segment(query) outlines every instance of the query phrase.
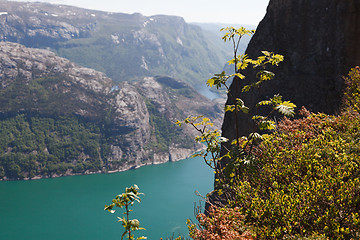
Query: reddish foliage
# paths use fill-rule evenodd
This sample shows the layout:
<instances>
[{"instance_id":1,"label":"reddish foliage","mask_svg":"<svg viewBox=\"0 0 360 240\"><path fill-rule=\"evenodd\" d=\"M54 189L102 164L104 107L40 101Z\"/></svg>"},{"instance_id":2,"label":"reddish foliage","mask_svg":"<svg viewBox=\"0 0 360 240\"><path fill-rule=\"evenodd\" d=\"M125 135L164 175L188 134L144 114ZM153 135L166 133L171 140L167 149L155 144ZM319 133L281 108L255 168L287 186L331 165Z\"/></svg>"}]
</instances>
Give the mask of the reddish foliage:
<instances>
[{"instance_id":1,"label":"reddish foliage","mask_svg":"<svg viewBox=\"0 0 360 240\"><path fill-rule=\"evenodd\" d=\"M192 238L198 240L231 240L235 239L244 240L251 240L255 239L252 235L250 231L243 227L243 221L244 217L240 213L237 208L222 208L210 207L209 211L207 215L202 213L197 215L197 219L199 223L197 229L194 224L192 229L193 229L190 233Z\"/></svg>"}]
</instances>

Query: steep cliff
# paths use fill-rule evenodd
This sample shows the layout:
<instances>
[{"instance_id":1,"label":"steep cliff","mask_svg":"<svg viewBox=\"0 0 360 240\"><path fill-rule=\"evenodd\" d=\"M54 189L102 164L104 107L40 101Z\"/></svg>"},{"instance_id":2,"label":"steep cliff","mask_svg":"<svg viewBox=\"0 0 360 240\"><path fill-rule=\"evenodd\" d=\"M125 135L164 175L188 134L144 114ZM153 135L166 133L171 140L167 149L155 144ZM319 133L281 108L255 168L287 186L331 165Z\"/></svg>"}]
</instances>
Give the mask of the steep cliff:
<instances>
[{"instance_id":1,"label":"steep cliff","mask_svg":"<svg viewBox=\"0 0 360 240\"><path fill-rule=\"evenodd\" d=\"M261 51L266 50L284 55L285 60L280 66L272 69L276 75L275 79L264 84L259 91L252 92L247 94L241 93L242 82L236 79L230 88L234 95L243 99L250 107L260 100L267 99L278 93L286 99L290 100L300 107L304 106L313 112L337 113L341 104L343 82L342 76L348 72L349 68L360 64L359 40L360 36L360 1L348 0L319 0L315 1L307 0L294 1L280 0L271 0L268 6L266 15L259 25L255 34L249 44L246 52L252 59L261 55ZM222 129L224 136L234 139L234 119L232 113L226 113ZM249 121L246 116L242 116L240 120L241 134L247 134L249 130ZM255 82L255 72L251 69L244 73L246 77L246 83ZM229 98L228 103L233 102Z\"/></svg>"},{"instance_id":2,"label":"steep cliff","mask_svg":"<svg viewBox=\"0 0 360 240\"><path fill-rule=\"evenodd\" d=\"M116 82L140 80L144 77L149 77L157 75L165 75L184 80L192 84L199 84L201 79L207 79L212 73L220 70L226 61L225 53L217 51L218 47L205 37L200 27L188 24L181 17L160 15L148 17L138 14L128 14L97 11L62 5L56 5L44 3L15 2L1 0L0 5L0 41L7 41L19 43L28 47L49 48L59 55L79 64L105 73Z\"/></svg>"},{"instance_id":3,"label":"steep cliff","mask_svg":"<svg viewBox=\"0 0 360 240\"><path fill-rule=\"evenodd\" d=\"M57 176L95 172L107 172L124 170L144 165L179 160L187 157L201 146L194 144L192 131L178 128L174 123L178 119L182 119L191 113L198 115L204 112L212 114L219 119L221 112L221 108L200 95L186 83L167 77L148 77L135 84L124 82L117 85L104 74L75 64L66 59L56 56L52 51L29 48L16 43L0 42L0 179L16 179ZM186 110L190 104L192 110Z\"/></svg>"}]
</instances>

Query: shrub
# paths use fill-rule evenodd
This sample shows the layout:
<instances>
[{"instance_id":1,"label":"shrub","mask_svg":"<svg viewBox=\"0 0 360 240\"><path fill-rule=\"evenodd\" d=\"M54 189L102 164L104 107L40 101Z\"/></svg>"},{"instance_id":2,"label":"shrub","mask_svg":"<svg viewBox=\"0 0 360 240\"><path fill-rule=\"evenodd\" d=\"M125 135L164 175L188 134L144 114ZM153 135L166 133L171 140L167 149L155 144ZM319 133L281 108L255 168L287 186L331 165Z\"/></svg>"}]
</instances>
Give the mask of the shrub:
<instances>
[{"instance_id":1,"label":"shrub","mask_svg":"<svg viewBox=\"0 0 360 240\"><path fill-rule=\"evenodd\" d=\"M360 112L360 68L358 65L357 67L350 70L348 77L345 77L344 79L346 87L346 89L344 95L344 101L345 107L346 107L350 108L358 112Z\"/></svg>"},{"instance_id":2,"label":"shrub","mask_svg":"<svg viewBox=\"0 0 360 240\"><path fill-rule=\"evenodd\" d=\"M250 226L258 239L360 239L360 114L357 107L360 100L358 96L360 79L359 68L351 69L347 82L343 112L337 116L332 116L320 113L316 114L311 114L303 107L300 112L305 118L294 120L290 120L286 117L279 123L275 132L267 135L263 135L262 142L253 150L254 157L252 161L240 166L241 170L232 176L231 183L233 198L229 206L235 208L241 217L237 223L230 223L227 229L231 229L239 223L243 226ZM206 227L206 231L202 230L204 235L210 228L210 219L201 225Z\"/></svg>"},{"instance_id":3,"label":"shrub","mask_svg":"<svg viewBox=\"0 0 360 240\"><path fill-rule=\"evenodd\" d=\"M244 222L244 216L240 214L239 209L237 208L218 208L211 206L207 214L201 213L197 215L198 224L191 223L188 219L187 225L188 224L190 235L193 239L206 240L225 240L240 239L238 240L254 239L250 230L244 227L243 220Z\"/></svg>"},{"instance_id":4,"label":"shrub","mask_svg":"<svg viewBox=\"0 0 360 240\"><path fill-rule=\"evenodd\" d=\"M278 132L270 135L262 142L257 150L257 167L245 167L233 187L236 193L236 199L231 205L238 207L245 218L244 223L252 225L259 238L270 238L279 239L297 235L304 236L310 236L316 233L324 234L331 239L358 239L360 235L360 173L359 169L360 163L360 114L355 112L345 112L338 116L328 116L324 114L312 114L303 119L291 121L285 118L279 125Z\"/></svg>"},{"instance_id":5,"label":"shrub","mask_svg":"<svg viewBox=\"0 0 360 240\"><path fill-rule=\"evenodd\" d=\"M197 215L198 225L189 223L190 236L196 239L242 239L246 229L251 229L257 239L360 239L360 115L359 111L360 101L360 67L351 70L346 80L346 89L344 95L344 108L338 116L332 116L320 113L316 114L309 113L304 107L300 112L305 118L294 120L290 120L286 117L277 125L272 124L272 133L260 135L258 142L251 141L251 148L248 148L249 139L237 137L235 145L239 150L235 152L229 150L226 155L230 160L225 168L218 168L216 164L222 159L219 155L222 138L217 134L211 134L201 130L198 126L209 125L208 118L201 123L195 123L196 118L188 118L184 122L189 123L199 130L202 135L199 139L208 144L204 157L211 154L213 162L205 161L217 171L221 187L216 190L219 196L223 195L222 191L226 190L225 197L228 202L227 208L211 208L208 215L201 214ZM217 78L213 78L210 85L220 82L222 75ZM270 103L272 101L262 101L260 105ZM226 111L233 111L232 107ZM227 174L228 169L232 170Z\"/></svg>"}]
</instances>

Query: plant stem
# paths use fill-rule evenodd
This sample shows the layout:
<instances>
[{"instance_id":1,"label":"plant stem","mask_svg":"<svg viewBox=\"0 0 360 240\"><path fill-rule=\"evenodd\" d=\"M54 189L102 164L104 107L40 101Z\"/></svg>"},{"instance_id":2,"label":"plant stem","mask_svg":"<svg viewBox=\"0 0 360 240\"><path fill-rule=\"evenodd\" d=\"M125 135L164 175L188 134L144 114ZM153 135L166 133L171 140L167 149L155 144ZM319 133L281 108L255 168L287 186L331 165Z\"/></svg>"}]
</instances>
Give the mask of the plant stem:
<instances>
[{"instance_id":1,"label":"plant stem","mask_svg":"<svg viewBox=\"0 0 360 240\"><path fill-rule=\"evenodd\" d=\"M129 215L128 204L125 205L126 211L126 221L128 225L129 223ZM131 238L131 228L129 228L128 231L128 236L129 234L128 239L130 240Z\"/></svg>"}]
</instances>

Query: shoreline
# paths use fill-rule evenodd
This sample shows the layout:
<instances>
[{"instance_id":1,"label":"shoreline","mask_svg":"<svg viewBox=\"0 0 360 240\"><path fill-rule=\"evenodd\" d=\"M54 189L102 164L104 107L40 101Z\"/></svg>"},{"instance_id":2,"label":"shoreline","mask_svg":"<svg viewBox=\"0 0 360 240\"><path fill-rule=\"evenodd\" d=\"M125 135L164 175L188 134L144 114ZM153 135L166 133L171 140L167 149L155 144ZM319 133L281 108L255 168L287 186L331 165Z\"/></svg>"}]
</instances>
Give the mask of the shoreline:
<instances>
[{"instance_id":1,"label":"shoreline","mask_svg":"<svg viewBox=\"0 0 360 240\"><path fill-rule=\"evenodd\" d=\"M83 175L104 174L109 174L128 171L131 170L135 170L145 166L156 165L162 164L170 162L176 162L191 158L195 153L200 151L204 149L206 147L202 146L204 147L199 148L194 151L195 150L185 149L180 149L183 151L187 150L186 152L192 151L190 152L192 153L186 153L181 157L172 157L171 154L172 150L165 154L168 156L166 160L162 160L160 159L165 159L160 157L156 162L155 159L150 159L153 161L148 161L144 163L137 165L130 165L126 166L113 170L101 170L93 172L88 171L88 170L83 173L75 173L69 172L69 170L63 174L54 174L51 176L41 176L37 175L32 178L14 179L0 179L0 182L5 181L28 181L45 179L54 178ZM176 148L171 149L174 151Z\"/></svg>"}]
</instances>

